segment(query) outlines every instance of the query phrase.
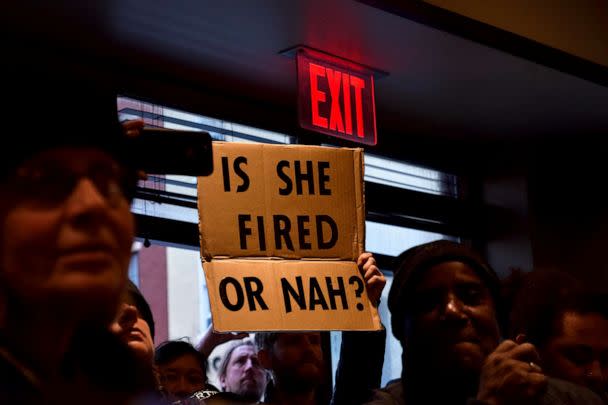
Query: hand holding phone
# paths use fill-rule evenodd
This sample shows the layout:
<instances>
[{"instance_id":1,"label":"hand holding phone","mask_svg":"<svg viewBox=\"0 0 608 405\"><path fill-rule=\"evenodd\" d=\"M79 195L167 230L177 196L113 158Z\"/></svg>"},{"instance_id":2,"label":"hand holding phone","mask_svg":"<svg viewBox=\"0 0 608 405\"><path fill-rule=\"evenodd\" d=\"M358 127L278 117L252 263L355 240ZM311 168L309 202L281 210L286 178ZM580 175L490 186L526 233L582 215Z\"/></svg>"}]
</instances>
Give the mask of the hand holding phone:
<instances>
[{"instance_id":1,"label":"hand holding phone","mask_svg":"<svg viewBox=\"0 0 608 405\"><path fill-rule=\"evenodd\" d=\"M208 132L200 131L178 130L155 128L143 128L137 134L127 137L137 168L149 174L173 174L195 176L207 176L213 172L212 139Z\"/></svg>"}]
</instances>

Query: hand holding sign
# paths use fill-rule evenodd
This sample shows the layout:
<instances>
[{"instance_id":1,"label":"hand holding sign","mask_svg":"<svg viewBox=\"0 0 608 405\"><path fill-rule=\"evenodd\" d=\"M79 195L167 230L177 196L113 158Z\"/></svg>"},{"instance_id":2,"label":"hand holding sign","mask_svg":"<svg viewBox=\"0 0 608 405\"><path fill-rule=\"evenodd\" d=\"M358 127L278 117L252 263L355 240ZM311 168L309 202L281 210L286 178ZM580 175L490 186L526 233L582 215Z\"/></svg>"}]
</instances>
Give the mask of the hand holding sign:
<instances>
[{"instance_id":1,"label":"hand holding sign","mask_svg":"<svg viewBox=\"0 0 608 405\"><path fill-rule=\"evenodd\" d=\"M249 337L249 333L216 333L213 328L213 325L210 325L205 332L203 336L197 344L196 347L207 359L214 349L218 346L224 343L234 340L238 340L243 339Z\"/></svg>"},{"instance_id":2,"label":"hand holding sign","mask_svg":"<svg viewBox=\"0 0 608 405\"><path fill-rule=\"evenodd\" d=\"M361 253L357 261L357 264L362 275L365 281L366 288L368 297L370 301L374 306L378 306L383 289L386 284L386 278L376 265L376 262L371 253Z\"/></svg>"}]
</instances>

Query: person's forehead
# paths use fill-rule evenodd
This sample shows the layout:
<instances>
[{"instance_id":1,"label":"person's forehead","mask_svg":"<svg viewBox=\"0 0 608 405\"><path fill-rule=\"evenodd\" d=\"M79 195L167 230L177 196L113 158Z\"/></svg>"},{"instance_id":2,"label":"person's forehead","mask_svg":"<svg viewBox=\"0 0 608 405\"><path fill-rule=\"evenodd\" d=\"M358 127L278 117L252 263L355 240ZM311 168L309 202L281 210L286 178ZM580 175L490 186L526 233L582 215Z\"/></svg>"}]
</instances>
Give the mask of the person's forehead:
<instances>
[{"instance_id":1,"label":"person's forehead","mask_svg":"<svg viewBox=\"0 0 608 405\"><path fill-rule=\"evenodd\" d=\"M182 371L187 372L198 371L202 371L201 367L194 355L190 354L183 354L172 361L168 363L161 367L166 371Z\"/></svg>"},{"instance_id":2,"label":"person's forehead","mask_svg":"<svg viewBox=\"0 0 608 405\"><path fill-rule=\"evenodd\" d=\"M39 151L28 157L22 162L21 166L53 163L68 167L76 167L88 165L92 163L100 162L115 163L114 158L107 152L100 148L89 146L58 146Z\"/></svg>"},{"instance_id":3,"label":"person's forehead","mask_svg":"<svg viewBox=\"0 0 608 405\"><path fill-rule=\"evenodd\" d=\"M300 338L309 338L311 337L316 338L320 338L321 335L320 332L283 332L285 333L280 333L277 340L285 339Z\"/></svg>"},{"instance_id":4,"label":"person's forehead","mask_svg":"<svg viewBox=\"0 0 608 405\"><path fill-rule=\"evenodd\" d=\"M482 280L474 269L469 265L463 262L457 261L447 261L435 265L425 270L416 286L416 290L423 290L437 288L448 287L452 285L469 284L476 284L485 286Z\"/></svg>"},{"instance_id":5,"label":"person's forehead","mask_svg":"<svg viewBox=\"0 0 608 405\"><path fill-rule=\"evenodd\" d=\"M235 359L239 357L249 357L256 356L256 352L253 346L249 345L242 345L235 348L232 353L231 359Z\"/></svg>"},{"instance_id":6,"label":"person's forehead","mask_svg":"<svg viewBox=\"0 0 608 405\"><path fill-rule=\"evenodd\" d=\"M608 348L608 320L598 313L585 313L567 312L563 314L562 321L561 336L581 342L590 342L599 343Z\"/></svg>"}]
</instances>

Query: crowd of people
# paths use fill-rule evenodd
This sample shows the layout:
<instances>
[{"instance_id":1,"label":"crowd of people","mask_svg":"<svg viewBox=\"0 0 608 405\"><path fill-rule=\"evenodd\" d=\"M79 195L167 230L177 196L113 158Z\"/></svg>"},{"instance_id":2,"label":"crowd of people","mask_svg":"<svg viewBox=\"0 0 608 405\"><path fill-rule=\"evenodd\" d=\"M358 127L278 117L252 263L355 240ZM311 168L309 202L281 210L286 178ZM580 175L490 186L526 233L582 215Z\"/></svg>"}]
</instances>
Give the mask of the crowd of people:
<instances>
[{"instance_id":1,"label":"crowd of people","mask_svg":"<svg viewBox=\"0 0 608 405\"><path fill-rule=\"evenodd\" d=\"M155 322L146 298L126 276L135 232L130 205L139 170L131 165L125 140L142 129L142 122L119 124L115 96L72 79L56 80L34 80L12 86L9 134L23 141L2 148L0 213L2 232L0 251L0 404L192 404L196 403L341 404L600 404L608 401L608 307L606 295L586 291L569 277L533 272L512 281L508 300L504 285L484 258L464 244L442 240L413 247L398 257L388 301L392 331L402 346L402 377L380 388L386 332L343 332L339 363L333 387L327 387L329 373L320 332L263 332L250 339L248 334L217 334L210 330L196 347L185 341L168 341L154 347ZM371 254L363 253L357 262L371 303L378 305L386 280ZM229 344L220 367L217 387L207 380L207 355L219 344ZM33 121L22 107L34 95L42 107ZM78 100L66 118L61 100Z\"/></svg>"}]
</instances>

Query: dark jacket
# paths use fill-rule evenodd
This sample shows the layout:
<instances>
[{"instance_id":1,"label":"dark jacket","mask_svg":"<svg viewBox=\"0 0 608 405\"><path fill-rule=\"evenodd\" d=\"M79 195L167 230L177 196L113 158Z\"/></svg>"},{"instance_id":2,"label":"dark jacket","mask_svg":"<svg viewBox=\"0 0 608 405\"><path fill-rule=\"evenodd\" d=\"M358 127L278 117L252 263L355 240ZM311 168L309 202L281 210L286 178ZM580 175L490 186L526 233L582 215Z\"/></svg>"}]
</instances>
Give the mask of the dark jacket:
<instances>
[{"instance_id":1,"label":"dark jacket","mask_svg":"<svg viewBox=\"0 0 608 405\"><path fill-rule=\"evenodd\" d=\"M145 404L156 403L160 398L157 394L155 377L151 366L138 361L131 349L105 328L83 328L76 333L68 350L64 356L61 367L51 382L40 379L27 365L18 359L4 341L0 338L0 404L32 404L36 405L55 404L65 405L86 403L91 405L120 404L127 404L136 399Z\"/></svg>"},{"instance_id":2,"label":"dark jacket","mask_svg":"<svg viewBox=\"0 0 608 405\"><path fill-rule=\"evenodd\" d=\"M547 390L541 399L538 405L603 405L602 401L596 394L584 387L579 386L566 381L550 378L548 380ZM400 378L391 382L383 389L375 391L372 400L364 405L405 405L404 388ZM467 405L483 405L484 402L472 399L467 402ZM407 404L410 405L424 405L422 404ZM425 401L425 405L430 401Z\"/></svg>"},{"instance_id":3,"label":"dark jacket","mask_svg":"<svg viewBox=\"0 0 608 405\"><path fill-rule=\"evenodd\" d=\"M334 389L330 405L357 405L367 401L373 393L373 389L380 388L386 340L386 329L370 332L356 331L342 332L342 340L338 365L336 371ZM264 404L273 404L273 392L272 383L268 384ZM317 398L318 405L324 405L328 403L327 397Z\"/></svg>"},{"instance_id":4,"label":"dark jacket","mask_svg":"<svg viewBox=\"0 0 608 405\"><path fill-rule=\"evenodd\" d=\"M13 404L17 405L28 404L44 404L42 394L36 378L31 371L22 364L4 347L0 346L0 404Z\"/></svg>"},{"instance_id":5,"label":"dark jacket","mask_svg":"<svg viewBox=\"0 0 608 405\"><path fill-rule=\"evenodd\" d=\"M334 390L331 402L332 405L354 405L363 403L370 398L374 389L380 388L386 341L386 329L373 332L346 331L342 333L342 341L339 360L336 372Z\"/></svg>"}]
</instances>

